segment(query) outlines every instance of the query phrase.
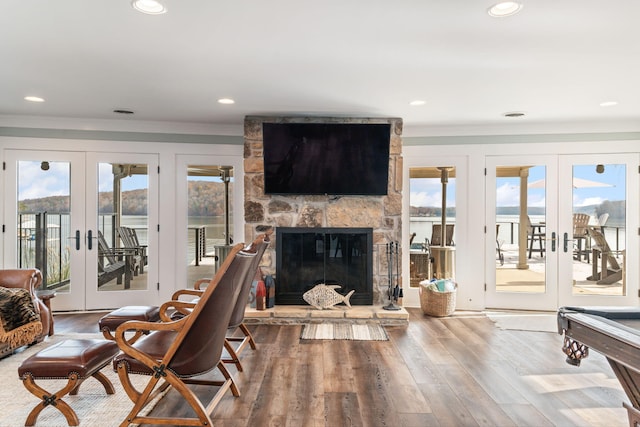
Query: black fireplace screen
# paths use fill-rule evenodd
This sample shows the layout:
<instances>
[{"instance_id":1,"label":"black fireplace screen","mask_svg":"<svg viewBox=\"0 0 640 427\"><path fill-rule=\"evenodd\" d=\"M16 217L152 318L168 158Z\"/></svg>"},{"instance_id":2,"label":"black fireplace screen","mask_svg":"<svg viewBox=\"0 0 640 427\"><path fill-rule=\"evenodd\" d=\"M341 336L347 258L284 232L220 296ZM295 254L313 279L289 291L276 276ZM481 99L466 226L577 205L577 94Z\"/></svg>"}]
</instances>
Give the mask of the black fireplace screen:
<instances>
[{"instance_id":1,"label":"black fireplace screen","mask_svg":"<svg viewBox=\"0 0 640 427\"><path fill-rule=\"evenodd\" d=\"M337 291L343 295L352 290L356 290L350 301L352 305L371 305L373 301L372 282L372 248L373 230L369 228L295 228L279 227L276 231L276 304L293 305L307 305L301 295L320 283L341 285Z\"/></svg>"}]
</instances>

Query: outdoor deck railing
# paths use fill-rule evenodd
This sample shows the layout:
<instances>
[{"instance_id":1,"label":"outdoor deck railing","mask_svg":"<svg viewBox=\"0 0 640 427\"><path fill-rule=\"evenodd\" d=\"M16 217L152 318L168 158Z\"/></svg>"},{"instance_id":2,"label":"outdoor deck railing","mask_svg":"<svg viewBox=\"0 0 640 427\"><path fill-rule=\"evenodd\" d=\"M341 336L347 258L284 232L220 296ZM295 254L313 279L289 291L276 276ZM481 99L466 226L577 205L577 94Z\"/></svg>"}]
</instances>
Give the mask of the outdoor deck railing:
<instances>
[{"instance_id":1,"label":"outdoor deck railing","mask_svg":"<svg viewBox=\"0 0 640 427\"><path fill-rule=\"evenodd\" d=\"M515 221L497 221L496 224L500 225L500 230L498 238L508 244L516 244L519 231L519 222ZM621 226L605 226L603 229L608 240L610 247L615 249L615 251L620 251L626 247L620 237L624 237L625 227ZM433 218L435 219L432 221L419 221L418 224L425 229L430 230L433 224L439 224L441 220ZM419 232L413 243L417 245L424 241L424 237L430 238L430 231L428 236L421 237ZM454 218L448 218L448 221L455 223ZM453 240L457 241L454 230Z\"/></svg>"},{"instance_id":2,"label":"outdoor deck railing","mask_svg":"<svg viewBox=\"0 0 640 427\"><path fill-rule=\"evenodd\" d=\"M70 277L70 252L75 244L76 237L71 235L70 214L53 214L45 212L18 214L18 232L17 237L18 268L37 268L43 273L43 289L56 289L69 283ZM115 214L103 214L98 217L98 227L104 234L112 246L115 241ZM84 240L84 235L79 237Z\"/></svg>"}]
</instances>

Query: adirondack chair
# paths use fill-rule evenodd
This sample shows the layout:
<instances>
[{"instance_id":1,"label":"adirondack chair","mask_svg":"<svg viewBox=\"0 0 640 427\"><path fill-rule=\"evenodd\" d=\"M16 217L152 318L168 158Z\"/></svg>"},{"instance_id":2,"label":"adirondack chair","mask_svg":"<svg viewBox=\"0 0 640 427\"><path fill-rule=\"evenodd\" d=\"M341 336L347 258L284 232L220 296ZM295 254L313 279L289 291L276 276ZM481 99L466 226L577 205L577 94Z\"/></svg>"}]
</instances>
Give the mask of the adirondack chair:
<instances>
[{"instance_id":1,"label":"adirondack chair","mask_svg":"<svg viewBox=\"0 0 640 427\"><path fill-rule=\"evenodd\" d=\"M124 277L124 288L129 290L132 273L130 261L130 254L113 248L110 248L101 231L98 231L98 286L101 286L117 278L117 284L122 284Z\"/></svg>"},{"instance_id":2,"label":"adirondack chair","mask_svg":"<svg viewBox=\"0 0 640 427\"><path fill-rule=\"evenodd\" d=\"M248 344L252 349L256 350L256 345L250 331L244 323L244 316L250 290L254 275L258 268L261 259L266 249L270 243L270 237L273 232L272 228L255 239L251 246L247 251L256 253L256 257L254 261L254 265L250 266L250 274L248 274L233 310L229 324L225 342L225 346L228 356L223 356L222 361L225 363L233 363L239 372L244 371L239 356ZM191 298L201 295L210 280L205 278L195 282L194 289L187 289L176 291L171 298L176 300L185 295ZM188 314L189 311L183 308L181 315ZM234 334L237 330L241 331L242 335Z\"/></svg>"},{"instance_id":3,"label":"adirondack chair","mask_svg":"<svg viewBox=\"0 0 640 427\"><path fill-rule=\"evenodd\" d=\"M442 233L441 235L442 225L440 224L432 224L432 235L430 243L430 246L442 246ZM445 239L446 239L445 246L454 246L453 237L455 224L446 224L446 228Z\"/></svg>"},{"instance_id":4,"label":"adirondack chair","mask_svg":"<svg viewBox=\"0 0 640 427\"><path fill-rule=\"evenodd\" d=\"M144 268L147 264L147 245L140 245L135 229L129 227L121 226L117 228L118 234L123 245L123 248L131 250L133 255L132 259L134 272L135 275L144 273Z\"/></svg>"},{"instance_id":5,"label":"adirondack chair","mask_svg":"<svg viewBox=\"0 0 640 427\"><path fill-rule=\"evenodd\" d=\"M589 251L587 247L588 225L590 218L589 214L579 213L573 213L573 238L575 246L574 251L574 259L580 261L584 257L585 261L589 262Z\"/></svg>"},{"instance_id":6,"label":"adirondack chair","mask_svg":"<svg viewBox=\"0 0 640 427\"><path fill-rule=\"evenodd\" d=\"M625 282L624 271L624 251L615 251L611 250L605 237L599 229L599 227L587 227L588 234L593 240L595 244L591 246L592 252L592 275L587 278L587 280L594 281L598 284L612 284L618 281L623 280L623 286ZM622 267L618 262L616 255L623 254L623 262ZM598 260L600 260L600 271L598 271Z\"/></svg>"},{"instance_id":7,"label":"adirondack chair","mask_svg":"<svg viewBox=\"0 0 640 427\"><path fill-rule=\"evenodd\" d=\"M179 320L171 320L171 311L182 307L182 302L171 300L160 307L161 322L127 321L116 329L116 341L123 352L114 358L114 365L124 389L135 405L119 426L127 426L133 423L181 425L213 425L210 414L229 388L236 397L240 394L233 378L221 360L227 328L236 301L257 254L242 251L242 244L236 244L194 306L185 303L192 311ZM157 396L169 388L173 388L193 410L195 417L139 416L139 412ZM211 386L218 387L210 401L205 405L188 385ZM148 383L139 391L133 384L130 377L136 375L149 375ZM132 344L127 341L126 333L139 330L151 332ZM220 381L201 376L217 368L225 379Z\"/></svg>"}]
</instances>

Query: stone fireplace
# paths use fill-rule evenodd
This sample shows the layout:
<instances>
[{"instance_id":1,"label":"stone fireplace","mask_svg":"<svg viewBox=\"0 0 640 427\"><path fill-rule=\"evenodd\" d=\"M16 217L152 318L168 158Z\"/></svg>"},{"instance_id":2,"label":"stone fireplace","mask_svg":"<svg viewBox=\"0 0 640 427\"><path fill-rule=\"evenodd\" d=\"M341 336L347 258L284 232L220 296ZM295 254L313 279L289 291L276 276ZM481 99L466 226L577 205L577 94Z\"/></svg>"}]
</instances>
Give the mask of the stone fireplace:
<instances>
[{"instance_id":1,"label":"stone fireplace","mask_svg":"<svg viewBox=\"0 0 640 427\"><path fill-rule=\"evenodd\" d=\"M372 263L373 235L372 228L278 227L276 234L276 269L278 276L278 286L276 286L276 304L298 305L306 304L302 295L319 283L341 286L337 291L343 295L352 290L356 291L349 300L352 305L371 305L373 301Z\"/></svg>"},{"instance_id":2,"label":"stone fireplace","mask_svg":"<svg viewBox=\"0 0 640 427\"><path fill-rule=\"evenodd\" d=\"M247 116L245 120L244 145L245 231L246 241L251 240L264 226L274 226L276 237L265 254L261 266L264 274L274 274L278 290L278 274L289 277L296 276L292 281L302 280L299 266L278 262L276 247L281 242L278 230L288 231L292 228L301 228L304 233L314 231L313 236L326 233L325 228L349 235L343 228L371 229L368 247L361 250L352 243L347 249L346 245L338 249L338 236L329 235L329 240L324 239L322 249L314 243L306 243L309 260L322 253L328 263L359 262L362 253L371 253L370 261L364 261L367 265L363 280L370 283L369 290L361 289L351 298L359 304L385 305L388 301L387 292L389 284L385 246L390 242L400 242L402 233L401 213L402 203L402 120L395 118L359 118L279 117ZM384 196L342 196L320 195L298 196L264 195L264 168L262 154L262 123L300 123L389 123L391 127L388 194ZM284 282L287 287L281 290L287 294L291 282ZM285 299L278 304L296 304ZM333 280L326 275L316 280ZM282 273L283 269L299 270L292 272ZM394 274L402 275L401 266ZM305 283L299 283L301 289L305 287Z\"/></svg>"}]
</instances>

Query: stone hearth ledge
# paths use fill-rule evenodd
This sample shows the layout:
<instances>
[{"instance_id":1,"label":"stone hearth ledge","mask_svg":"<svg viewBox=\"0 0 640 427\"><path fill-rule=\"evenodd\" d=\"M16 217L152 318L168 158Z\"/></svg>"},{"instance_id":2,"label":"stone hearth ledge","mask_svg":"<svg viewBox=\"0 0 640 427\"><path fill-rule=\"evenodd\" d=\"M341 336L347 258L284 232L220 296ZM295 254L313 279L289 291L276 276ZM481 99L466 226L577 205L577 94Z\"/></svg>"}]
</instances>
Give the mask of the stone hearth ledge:
<instances>
[{"instance_id":1,"label":"stone hearth ledge","mask_svg":"<svg viewBox=\"0 0 640 427\"><path fill-rule=\"evenodd\" d=\"M356 323L374 323L397 326L407 325L409 316L407 311L402 306L400 310L384 310L382 305L364 306L355 306L351 308L341 307L325 310L319 310L309 306L282 305L264 310L258 310L248 307L245 312L245 324L270 324L279 325L333 322Z\"/></svg>"}]
</instances>

